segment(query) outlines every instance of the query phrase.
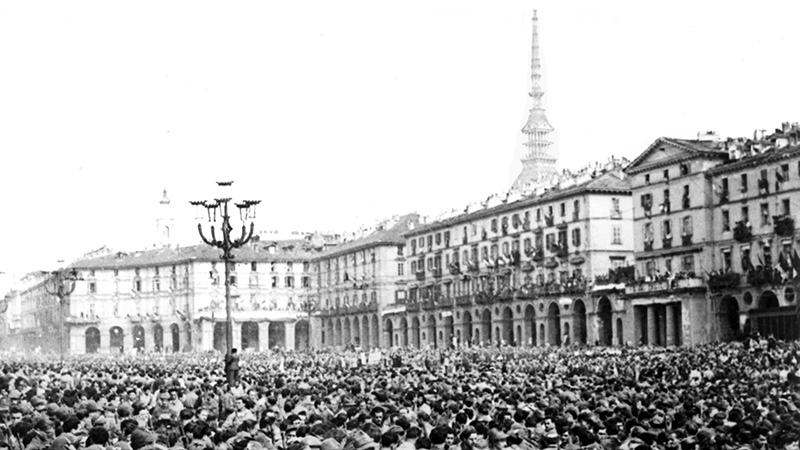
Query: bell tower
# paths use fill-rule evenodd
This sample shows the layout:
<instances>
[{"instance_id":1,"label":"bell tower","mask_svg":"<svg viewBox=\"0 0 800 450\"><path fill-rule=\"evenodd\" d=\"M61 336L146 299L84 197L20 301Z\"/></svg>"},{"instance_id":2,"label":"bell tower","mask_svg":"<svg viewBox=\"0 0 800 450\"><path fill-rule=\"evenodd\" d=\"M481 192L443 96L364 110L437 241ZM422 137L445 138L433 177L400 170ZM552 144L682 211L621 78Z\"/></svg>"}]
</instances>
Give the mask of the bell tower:
<instances>
[{"instance_id":1,"label":"bell tower","mask_svg":"<svg viewBox=\"0 0 800 450\"><path fill-rule=\"evenodd\" d=\"M166 189L164 188L162 198L159 203L158 212L156 222L156 246L162 247L170 245L171 241L171 235L173 230L174 222L172 211Z\"/></svg>"}]
</instances>

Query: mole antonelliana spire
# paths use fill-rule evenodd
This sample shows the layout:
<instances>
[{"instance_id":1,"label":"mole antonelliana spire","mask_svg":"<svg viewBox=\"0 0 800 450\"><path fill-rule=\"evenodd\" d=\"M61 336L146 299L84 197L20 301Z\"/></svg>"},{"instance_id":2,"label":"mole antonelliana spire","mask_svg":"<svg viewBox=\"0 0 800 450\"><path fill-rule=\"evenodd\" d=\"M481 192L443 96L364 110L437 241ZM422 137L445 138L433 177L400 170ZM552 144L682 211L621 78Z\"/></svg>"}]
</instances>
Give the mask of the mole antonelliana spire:
<instances>
[{"instance_id":1,"label":"mole antonelliana spire","mask_svg":"<svg viewBox=\"0 0 800 450\"><path fill-rule=\"evenodd\" d=\"M533 10L533 17L531 67L531 90L529 94L532 100L531 107L527 121L521 131L524 135L525 154L521 160L523 166L521 172L514 182L512 188L517 189L522 189L527 185L545 180L557 174L557 156L552 153L550 149L552 143L549 139L549 135L554 129L550 124L546 116L542 102L544 94L541 84L541 63L539 51L538 26L537 11Z\"/></svg>"}]
</instances>

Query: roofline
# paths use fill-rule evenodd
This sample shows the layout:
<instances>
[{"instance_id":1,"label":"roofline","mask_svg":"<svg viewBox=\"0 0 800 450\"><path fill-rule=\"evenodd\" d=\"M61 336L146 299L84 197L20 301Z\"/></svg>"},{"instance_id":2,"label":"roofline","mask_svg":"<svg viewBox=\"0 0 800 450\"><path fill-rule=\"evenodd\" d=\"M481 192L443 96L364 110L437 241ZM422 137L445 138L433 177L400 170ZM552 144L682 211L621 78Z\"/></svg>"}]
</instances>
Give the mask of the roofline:
<instances>
[{"instance_id":1,"label":"roofline","mask_svg":"<svg viewBox=\"0 0 800 450\"><path fill-rule=\"evenodd\" d=\"M733 161L728 164L724 164L708 170L706 173L709 177L722 174L727 173L757 165L774 162L800 155L800 146L787 148L778 150L774 150L770 152L748 157Z\"/></svg>"},{"instance_id":2,"label":"roofline","mask_svg":"<svg viewBox=\"0 0 800 450\"><path fill-rule=\"evenodd\" d=\"M695 159L699 159L704 156L715 158L720 158L724 159L728 156L727 152L710 150L700 150L689 147L676 138L659 137L652 143L635 159L623 170L627 174L633 175L653 169L671 165L677 162L687 161ZM661 143L668 143L689 152L685 155L680 157L643 166L635 167L651 150Z\"/></svg>"},{"instance_id":3,"label":"roofline","mask_svg":"<svg viewBox=\"0 0 800 450\"><path fill-rule=\"evenodd\" d=\"M333 257L337 257L342 255L367 249L374 247L390 246L405 245L405 239L401 237L399 240L380 240L362 244L346 249L336 249L335 247L329 252L324 252L321 254L310 258L309 261L316 262Z\"/></svg>"},{"instance_id":4,"label":"roofline","mask_svg":"<svg viewBox=\"0 0 800 450\"><path fill-rule=\"evenodd\" d=\"M632 196L632 189L594 188L583 188L573 191L567 191L557 192L549 196L543 195L534 197L530 197L519 200L510 204L503 204L490 208L466 214L461 214L457 216L416 228L403 234L406 238L450 227L457 224L485 218L496 214L500 214L512 211L519 208L529 207L580 195L591 194L602 194Z\"/></svg>"}]
</instances>

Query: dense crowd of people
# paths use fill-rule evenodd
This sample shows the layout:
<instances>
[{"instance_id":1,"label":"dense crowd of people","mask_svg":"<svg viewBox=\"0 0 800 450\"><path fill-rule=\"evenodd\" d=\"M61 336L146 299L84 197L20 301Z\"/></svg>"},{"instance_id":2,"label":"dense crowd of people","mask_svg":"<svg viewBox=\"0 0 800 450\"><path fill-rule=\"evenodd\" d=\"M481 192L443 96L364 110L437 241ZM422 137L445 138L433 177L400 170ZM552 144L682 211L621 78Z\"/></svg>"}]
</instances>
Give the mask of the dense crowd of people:
<instances>
[{"instance_id":1,"label":"dense crowd of people","mask_svg":"<svg viewBox=\"0 0 800 450\"><path fill-rule=\"evenodd\" d=\"M15 450L146 450L170 448L244 450L474 450L511 448L515 450L558 449L684 450L705 449L797 449L800 436L799 343L750 338L742 342L709 344L690 348L577 348L417 350L392 350L368 355L352 352L263 353L234 355L202 354L67 357L63 361L31 356L3 355L0 365L0 446Z\"/></svg>"}]
</instances>

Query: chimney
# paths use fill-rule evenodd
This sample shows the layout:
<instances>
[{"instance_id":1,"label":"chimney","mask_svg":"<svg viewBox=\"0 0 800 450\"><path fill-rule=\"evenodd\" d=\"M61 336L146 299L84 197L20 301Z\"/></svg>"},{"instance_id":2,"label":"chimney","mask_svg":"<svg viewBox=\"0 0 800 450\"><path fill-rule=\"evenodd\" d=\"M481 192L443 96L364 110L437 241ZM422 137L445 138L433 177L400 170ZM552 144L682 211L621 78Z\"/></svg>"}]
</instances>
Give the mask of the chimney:
<instances>
[{"instance_id":1,"label":"chimney","mask_svg":"<svg viewBox=\"0 0 800 450\"><path fill-rule=\"evenodd\" d=\"M782 132L785 133L789 131L790 129L790 122L782 122Z\"/></svg>"}]
</instances>

